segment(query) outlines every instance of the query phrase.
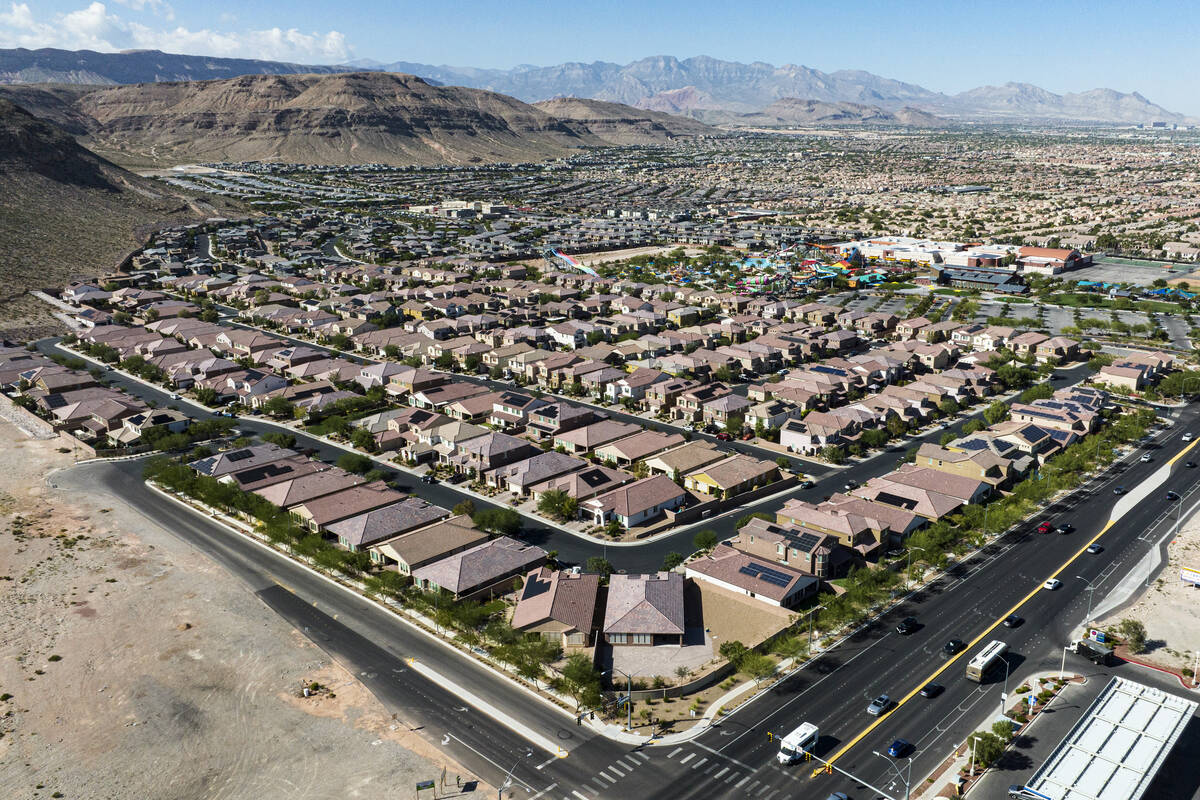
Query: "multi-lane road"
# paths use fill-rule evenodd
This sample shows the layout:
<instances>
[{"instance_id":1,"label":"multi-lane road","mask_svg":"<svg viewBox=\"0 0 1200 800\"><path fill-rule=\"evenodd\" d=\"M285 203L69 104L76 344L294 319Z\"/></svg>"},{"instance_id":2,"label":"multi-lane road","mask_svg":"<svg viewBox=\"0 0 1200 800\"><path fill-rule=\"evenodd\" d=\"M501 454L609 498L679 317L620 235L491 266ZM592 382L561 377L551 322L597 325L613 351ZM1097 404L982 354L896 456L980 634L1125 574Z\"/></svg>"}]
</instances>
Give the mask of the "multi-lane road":
<instances>
[{"instance_id":1,"label":"multi-lane road","mask_svg":"<svg viewBox=\"0 0 1200 800\"><path fill-rule=\"evenodd\" d=\"M1033 523L992 544L895 609L691 741L673 746L635 748L602 738L560 710L533 700L516 686L369 603L202 516L187 513L141 483L139 461L82 465L55 479L102 486L237 574L264 602L356 674L404 722L420 729L461 763L495 786L511 775L517 795L529 798L670 797L822 797L836 789L861 798L865 790L840 775L811 778L808 767L779 767L768 733L783 734L805 720L822 729L818 754L896 798L904 795L891 766L878 756L894 738L903 737L917 745L911 775L921 778L999 704L1002 683L972 684L963 679L964 666L977 644L949 664L941 655L942 644L951 637L981 643L996 637L1009 643L1012 683L1034 671L1057 667L1072 633L1084 620L1090 600L1099 601L1131 572L1174 522L1164 495L1169 489L1185 496L1185 512L1200 475L1174 458L1185 447L1178 438L1183 431L1199 431L1197 408L1177 412L1177 424L1146 445L1153 461L1127 460L1044 514L1053 522L1069 520L1076 529L1069 535L1032 533ZM667 551L687 552L691 530L636 547L607 547L607 556L619 569L656 569ZM820 479L816 487L788 494L820 500L849 479L861 481L894 468L902 453L885 453ZM603 552L602 545L536 525L524 534L575 562ZM134 394L166 406L173 402L167 393L110 371L109 378ZM878 722L865 713L868 700L883 691L903 702ZM421 486L421 495L449 507L463 498L449 486ZM333 460L341 450L299 433L302 444ZM894 632L895 621L912 614L923 626L906 637ZM911 695L930 679L947 686L934 700ZM705 522L723 536L731 533L735 515ZM259 420L240 419L239 428L256 433L277 429ZM1029 621L1015 630L999 626L1000 619L1015 611ZM1038 589L1053 574L1065 582L1057 592ZM1082 551L1095 537L1105 550L1096 556ZM429 679L421 665L431 665L445 680ZM770 511L783 503L779 497L761 506ZM1130 493L1114 495L1117 484Z\"/></svg>"}]
</instances>

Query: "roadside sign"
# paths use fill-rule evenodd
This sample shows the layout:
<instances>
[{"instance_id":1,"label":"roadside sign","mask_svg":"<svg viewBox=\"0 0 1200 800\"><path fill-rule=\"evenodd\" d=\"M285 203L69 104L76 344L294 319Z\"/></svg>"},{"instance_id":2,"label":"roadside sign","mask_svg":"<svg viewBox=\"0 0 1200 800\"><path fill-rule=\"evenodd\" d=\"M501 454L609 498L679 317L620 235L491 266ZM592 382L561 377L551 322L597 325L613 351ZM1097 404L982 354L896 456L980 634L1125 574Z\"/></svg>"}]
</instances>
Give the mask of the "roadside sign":
<instances>
[{"instance_id":1,"label":"roadside sign","mask_svg":"<svg viewBox=\"0 0 1200 800\"><path fill-rule=\"evenodd\" d=\"M1194 585L1200 585L1200 569L1185 567L1181 567L1181 580Z\"/></svg>"},{"instance_id":2,"label":"roadside sign","mask_svg":"<svg viewBox=\"0 0 1200 800\"><path fill-rule=\"evenodd\" d=\"M435 788L435 780L424 780L416 783L416 790L432 789Z\"/></svg>"}]
</instances>

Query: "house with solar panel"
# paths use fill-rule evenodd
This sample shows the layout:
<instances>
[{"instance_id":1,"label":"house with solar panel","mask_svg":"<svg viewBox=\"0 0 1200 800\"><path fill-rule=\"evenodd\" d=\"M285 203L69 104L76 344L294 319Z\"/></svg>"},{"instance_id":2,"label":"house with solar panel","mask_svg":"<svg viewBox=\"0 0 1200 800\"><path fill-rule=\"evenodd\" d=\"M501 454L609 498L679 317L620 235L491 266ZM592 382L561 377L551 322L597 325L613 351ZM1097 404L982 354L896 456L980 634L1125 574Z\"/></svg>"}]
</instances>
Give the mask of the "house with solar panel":
<instances>
[{"instance_id":1,"label":"house with solar panel","mask_svg":"<svg viewBox=\"0 0 1200 800\"><path fill-rule=\"evenodd\" d=\"M740 551L721 543L711 553L688 562L685 568L685 577L697 580L702 580L773 606L787 609L794 608L818 592L820 580L814 576L768 559Z\"/></svg>"}]
</instances>

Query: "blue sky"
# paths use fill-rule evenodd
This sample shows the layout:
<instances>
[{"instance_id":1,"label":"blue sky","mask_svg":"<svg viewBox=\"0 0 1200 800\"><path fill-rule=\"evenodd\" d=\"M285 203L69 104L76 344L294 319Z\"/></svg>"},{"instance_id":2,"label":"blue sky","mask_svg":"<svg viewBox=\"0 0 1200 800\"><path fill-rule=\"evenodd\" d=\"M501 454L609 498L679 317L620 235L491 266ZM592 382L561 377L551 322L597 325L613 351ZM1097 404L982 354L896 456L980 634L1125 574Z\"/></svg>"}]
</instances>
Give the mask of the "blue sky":
<instances>
[{"instance_id":1,"label":"blue sky","mask_svg":"<svg viewBox=\"0 0 1200 800\"><path fill-rule=\"evenodd\" d=\"M1200 94L1194 76L1194 47L1200 36L1200 4L1163 0L1142 7L1129 2L1055 0L991 2L829 2L750 0L651 0L582 4L548 0L432 0L297 1L284 3L163 0L24 0L0 0L0 47L54 47L103 50L154 48L171 52L264 58L312 63L336 63L357 58L501 68L599 60L626 63L649 55L708 55L728 60L802 64L822 70L861 69L948 93L1010 81L1029 82L1059 93L1100 87L1139 92L1171 110L1200 116Z\"/></svg>"}]
</instances>

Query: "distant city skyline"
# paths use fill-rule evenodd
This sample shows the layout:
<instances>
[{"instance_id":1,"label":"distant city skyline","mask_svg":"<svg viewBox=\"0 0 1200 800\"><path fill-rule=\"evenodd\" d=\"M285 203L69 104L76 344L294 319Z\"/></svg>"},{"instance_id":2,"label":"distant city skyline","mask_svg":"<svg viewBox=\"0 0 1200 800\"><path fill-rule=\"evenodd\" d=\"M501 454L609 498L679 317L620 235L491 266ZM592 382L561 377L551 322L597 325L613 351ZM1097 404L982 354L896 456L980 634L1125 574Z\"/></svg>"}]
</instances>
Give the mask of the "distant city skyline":
<instances>
[{"instance_id":1,"label":"distant city skyline","mask_svg":"<svg viewBox=\"0 0 1200 800\"><path fill-rule=\"evenodd\" d=\"M504 69L516 66L602 61L624 64L655 55L707 56L730 61L804 65L827 72L859 69L949 94L1009 82L1031 83L1055 93L1078 92L1101 87L1140 94L1170 110L1200 117L1200 100L1191 71L1191 46L1200 32L1200 8L1175 0L1156 3L1151 13L1140 13L1121 2L1033 2L1022 0L980 8L949 2L886 3L873 0L840 6L823 3L750 0L731 8L714 0L679 0L563 6L536 0L517 0L501 5L468 0L438 6L406 0L371 0L334 6L309 0L277 4L211 0L203 4L171 4L165 0L113 0L109 4L79 0L0 3L0 47L87 49L109 52L126 49L157 49L169 52L329 64L365 59Z\"/></svg>"}]
</instances>

